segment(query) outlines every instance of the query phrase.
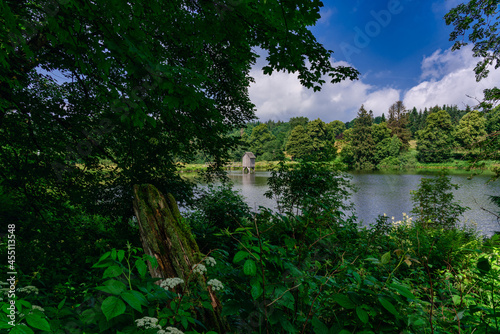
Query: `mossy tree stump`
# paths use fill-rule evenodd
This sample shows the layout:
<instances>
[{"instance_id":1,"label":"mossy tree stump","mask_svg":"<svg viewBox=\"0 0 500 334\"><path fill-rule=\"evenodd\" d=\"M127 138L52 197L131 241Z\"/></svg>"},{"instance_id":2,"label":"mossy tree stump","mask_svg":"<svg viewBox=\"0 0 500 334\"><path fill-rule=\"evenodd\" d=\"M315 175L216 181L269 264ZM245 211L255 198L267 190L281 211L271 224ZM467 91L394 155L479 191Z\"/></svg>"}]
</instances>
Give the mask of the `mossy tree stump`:
<instances>
[{"instance_id":1,"label":"mossy tree stump","mask_svg":"<svg viewBox=\"0 0 500 334\"><path fill-rule=\"evenodd\" d=\"M158 267L154 268L149 264L149 270L152 277L157 278L170 278L177 277L182 278L186 283L193 266L201 261L203 257L189 227L182 219L176 201L170 193L165 197L153 186L149 184L133 186L134 196L134 211L138 221L142 245L145 253L157 259ZM200 275L196 275L197 283L209 292L213 311L205 309L205 313L200 315L204 318L200 319L208 329L223 333L228 332L229 328L221 315L221 303L210 288L206 285L205 278Z\"/></svg>"}]
</instances>

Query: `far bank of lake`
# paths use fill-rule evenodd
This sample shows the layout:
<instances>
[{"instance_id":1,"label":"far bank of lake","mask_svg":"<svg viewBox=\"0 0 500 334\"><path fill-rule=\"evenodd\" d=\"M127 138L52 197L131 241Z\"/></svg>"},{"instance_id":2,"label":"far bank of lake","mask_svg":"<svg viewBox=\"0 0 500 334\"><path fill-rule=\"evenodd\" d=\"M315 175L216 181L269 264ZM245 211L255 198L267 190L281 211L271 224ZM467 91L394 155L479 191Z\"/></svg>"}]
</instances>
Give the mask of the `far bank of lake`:
<instances>
[{"instance_id":1,"label":"far bank of lake","mask_svg":"<svg viewBox=\"0 0 500 334\"><path fill-rule=\"evenodd\" d=\"M349 174L352 178L352 182L358 190L352 197L358 219L361 224L366 225L374 223L378 215L386 215L397 220L401 220L404 212L409 215L413 206L409 191L417 189L421 178L437 176L437 172L411 171L402 172L388 171L379 171L377 172L350 172ZM489 195L500 195L500 181L489 182L491 175L478 175L469 179L470 173L450 173L451 182L460 186L458 190L454 191L455 200L470 208L464 215L462 221L475 222L483 235L491 235L496 231L500 231L500 224L495 217L481 208L495 212L499 210L489 200ZM234 184L234 189L239 191L244 197L248 204L255 210L260 206L271 208L275 208L275 201L265 197L264 193L268 190L267 179L271 176L271 172L260 171L250 174L244 174L240 171L229 171L228 175Z\"/></svg>"}]
</instances>

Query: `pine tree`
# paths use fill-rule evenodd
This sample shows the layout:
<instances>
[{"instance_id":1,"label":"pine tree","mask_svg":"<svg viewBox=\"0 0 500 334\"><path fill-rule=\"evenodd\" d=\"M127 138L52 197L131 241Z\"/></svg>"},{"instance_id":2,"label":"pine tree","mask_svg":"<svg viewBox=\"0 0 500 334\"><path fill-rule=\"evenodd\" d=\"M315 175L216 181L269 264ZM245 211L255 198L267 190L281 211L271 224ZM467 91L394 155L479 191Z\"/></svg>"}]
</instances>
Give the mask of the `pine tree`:
<instances>
[{"instance_id":1,"label":"pine tree","mask_svg":"<svg viewBox=\"0 0 500 334\"><path fill-rule=\"evenodd\" d=\"M389 117L387 123L388 127L390 128L393 135L397 135L403 144L405 148L409 148L409 142L411 134L407 128L408 120L408 113L402 101L398 101L389 108Z\"/></svg>"},{"instance_id":2,"label":"pine tree","mask_svg":"<svg viewBox=\"0 0 500 334\"><path fill-rule=\"evenodd\" d=\"M363 169L373 169L375 164L375 143L372 136L372 127L373 121L371 116L365 109L363 105L362 105L358 112L355 124L352 131L350 144L353 160L353 167L358 170Z\"/></svg>"}]
</instances>

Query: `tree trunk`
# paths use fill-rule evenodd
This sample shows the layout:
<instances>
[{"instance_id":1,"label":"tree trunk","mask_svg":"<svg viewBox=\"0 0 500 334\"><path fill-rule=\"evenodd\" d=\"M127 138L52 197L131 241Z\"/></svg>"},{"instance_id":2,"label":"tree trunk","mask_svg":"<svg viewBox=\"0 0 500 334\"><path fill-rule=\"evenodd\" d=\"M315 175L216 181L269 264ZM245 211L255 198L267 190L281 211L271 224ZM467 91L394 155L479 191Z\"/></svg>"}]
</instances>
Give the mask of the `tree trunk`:
<instances>
[{"instance_id":1,"label":"tree trunk","mask_svg":"<svg viewBox=\"0 0 500 334\"><path fill-rule=\"evenodd\" d=\"M213 311L204 308L202 314L197 314L203 318L199 320L210 330L225 333L229 331L229 327L221 315L221 304L212 289L206 285L205 276L191 273L194 265L200 263L203 257L189 227L182 219L176 202L171 194L164 196L153 186L149 184L133 186L134 196L134 209L139 225L141 241L145 253L156 258L159 267L154 268L149 264L149 270L153 278L172 278L177 277L181 278L187 283L189 277L197 282L202 289L206 289L210 295Z\"/></svg>"}]
</instances>

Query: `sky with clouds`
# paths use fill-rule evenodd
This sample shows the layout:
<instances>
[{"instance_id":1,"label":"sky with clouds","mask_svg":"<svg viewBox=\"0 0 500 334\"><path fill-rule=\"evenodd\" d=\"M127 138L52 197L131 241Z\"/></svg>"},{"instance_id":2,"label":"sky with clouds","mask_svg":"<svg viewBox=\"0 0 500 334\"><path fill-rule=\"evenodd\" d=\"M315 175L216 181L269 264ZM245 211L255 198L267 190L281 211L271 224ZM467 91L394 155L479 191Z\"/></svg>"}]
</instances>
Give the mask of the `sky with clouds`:
<instances>
[{"instance_id":1,"label":"sky with clouds","mask_svg":"<svg viewBox=\"0 0 500 334\"><path fill-rule=\"evenodd\" d=\"M314 92L301 86L295 74L273 72L272 76L261 74L262 63L258 62L251 73L255 80L249 90L250 97L256 106L256 115L262 122L270 119L286 121L292 117L305 116L311 120L319 118L327 122L335 120L348 121L353 120L362 104L376 116L386 112L395 101L402 100L407 108L423 109L437 105L456 105L460 108L470 105L474 106L483 95L482 91L500 82L500 71L491 71L489 77L480 82L476 82L473 70L478 60L472 57L471 46L452 52L449 37L452 27L446 25L443 17L452 8L459 4L461 0L323 0L324 5L319 22L311 29L317 38L326 48L334 51L331 61L335 64L353 66L362 73L358 81L347 81L337 84L325 84L321 92Z\"/></svg>"}]
</instances>

